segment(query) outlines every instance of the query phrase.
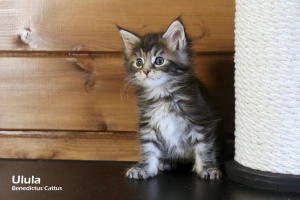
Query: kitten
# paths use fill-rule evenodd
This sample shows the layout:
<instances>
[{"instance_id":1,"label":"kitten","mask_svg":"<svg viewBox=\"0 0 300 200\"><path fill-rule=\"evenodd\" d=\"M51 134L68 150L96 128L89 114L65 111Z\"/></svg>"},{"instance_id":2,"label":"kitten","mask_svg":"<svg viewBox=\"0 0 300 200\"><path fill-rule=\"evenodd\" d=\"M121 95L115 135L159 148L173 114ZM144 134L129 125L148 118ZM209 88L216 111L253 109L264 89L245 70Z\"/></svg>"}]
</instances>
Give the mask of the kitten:
<instances>
[{"instance_id":1,"label":"kitten","mask_svg":"<svg viewBox=\"0 0 300 200\"><path fill-rule=\"evenodd\" d=\"M193 170L202 178L219 179L222 175L220 171L217 167L216 132L219 120L214 115L200 88L199 80L196 78L191 59L192 55L190 46L191 42L185 32L185 29L180 18L177 18L169 27L165 33L153 33L140 36L118 26L120 34L125 44L125 54L126 68L130 76L131 81L137 88L136 92L137 100L140 116L139 131L140 135L141 151L140 160L137 164L127 171L126 175L128 178L141 179L145 179L156 176L159 170L170 170L176 167L176 163L182 161L189 161L194 163Z\"/></svg>"}]
</instances>

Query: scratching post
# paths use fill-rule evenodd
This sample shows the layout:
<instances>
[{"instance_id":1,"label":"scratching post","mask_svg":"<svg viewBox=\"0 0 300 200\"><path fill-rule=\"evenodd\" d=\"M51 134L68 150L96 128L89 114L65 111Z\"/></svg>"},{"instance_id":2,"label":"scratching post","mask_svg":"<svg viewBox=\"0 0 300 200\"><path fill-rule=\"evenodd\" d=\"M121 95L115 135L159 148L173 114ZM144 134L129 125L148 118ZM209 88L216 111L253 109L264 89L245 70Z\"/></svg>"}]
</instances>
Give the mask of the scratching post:
<instances>
[{"instance_id":1,"label":"scratching post","mask_svg":"<svg viewBox=\"0 0 300 200\"><path fill-rule=\"evenodd\" d=\"M300 75L300 0L294 0L236 0L235 33L235 85L236 109L235 120L235 161L226 163L226 170L229 178L248 185L270 189L293 191L300 191Z\"/></svg>"}]
</instances>

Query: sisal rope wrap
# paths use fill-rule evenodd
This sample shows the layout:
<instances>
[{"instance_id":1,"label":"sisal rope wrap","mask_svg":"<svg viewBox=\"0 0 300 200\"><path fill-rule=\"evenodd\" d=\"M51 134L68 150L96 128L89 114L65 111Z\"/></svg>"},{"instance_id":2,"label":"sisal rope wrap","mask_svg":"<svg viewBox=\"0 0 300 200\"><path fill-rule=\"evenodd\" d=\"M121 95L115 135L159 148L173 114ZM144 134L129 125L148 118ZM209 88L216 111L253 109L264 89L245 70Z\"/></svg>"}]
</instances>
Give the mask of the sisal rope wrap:
<instances>
[{"instance_id":1,"label":"sisal rope wrap","mask_svg":"<svg viewBox=\"0 0 300 200\"><path fill-rule=\"evenodd\" d=\"M236 109L235 123L236 127L235 134L236 138L235 143L235 160L239 163L249 168L276 173L300 175L300 0L236 0L235 33L235 81Z\"/></svg>"}]
</instances>

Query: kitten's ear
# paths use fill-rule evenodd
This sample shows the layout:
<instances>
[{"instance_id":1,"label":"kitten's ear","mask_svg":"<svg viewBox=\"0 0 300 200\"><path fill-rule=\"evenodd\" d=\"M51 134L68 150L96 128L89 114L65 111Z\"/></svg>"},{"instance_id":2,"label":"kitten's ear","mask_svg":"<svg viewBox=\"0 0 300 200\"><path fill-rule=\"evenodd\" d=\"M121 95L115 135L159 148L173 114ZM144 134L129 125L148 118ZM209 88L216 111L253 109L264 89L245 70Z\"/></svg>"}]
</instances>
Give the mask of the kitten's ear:
<instances>
[{"instance_id":1,"label":"kitten's ear","mask_svg":"<svg viewBox=\"0 0 300 200\"><path fill-rule=\"evenodd\" d=\"M121 28L122 27L117 26L119 30L121 36L123 40L125 45L126 51L131 51L136 44L140 42L140 38L136 35L126 30Z\"/></svg>"},{"instance_id":2,"label":"kitten's ear","mask_svg":"<svg viewBox=\"0 0 300 200\"><path fill-rule=\"evenodd\" d=\"M169 44L173 51L180 50L181 50L186 47L187 43L187 41L183 25L179 19L177 19L169 26L168 30L164 33L163 37Z\"/></svg>"}]
</instances>

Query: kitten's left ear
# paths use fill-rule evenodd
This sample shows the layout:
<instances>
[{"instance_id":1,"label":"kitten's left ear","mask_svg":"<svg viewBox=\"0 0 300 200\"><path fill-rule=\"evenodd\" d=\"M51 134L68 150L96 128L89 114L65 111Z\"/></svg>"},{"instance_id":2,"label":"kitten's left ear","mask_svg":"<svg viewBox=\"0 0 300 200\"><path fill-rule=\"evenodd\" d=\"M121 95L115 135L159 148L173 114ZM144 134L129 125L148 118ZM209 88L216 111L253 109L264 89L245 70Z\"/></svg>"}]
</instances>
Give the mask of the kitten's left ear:
<instances>
[{"instance_id":1,"label":"kitten's left ear","mask_svg":"<svg viewBox=\"0 0 300 200\"><path fill-rule=\"evenodd\" d=\"M184 27L180 20L176 19L169 27L168 30L164 33L163 37L170 45L173 51L180 50L181 50L186 47L187 43L186 35L185 34Z\"/></svg>"},{"instance_id":2,"label":"kitten's left ear","mask_svg":"<svg viewBox=\"0 0 300 200\"><path fill-rule=\"evenodd\" d=\"M140 42L140 38L136 35L126 30L121 28L122 27L117 26L119 30L121 36L124 42L126 49L126 51L131 51L134 47L136 44Z\"/></svg>"}]
</instances>

